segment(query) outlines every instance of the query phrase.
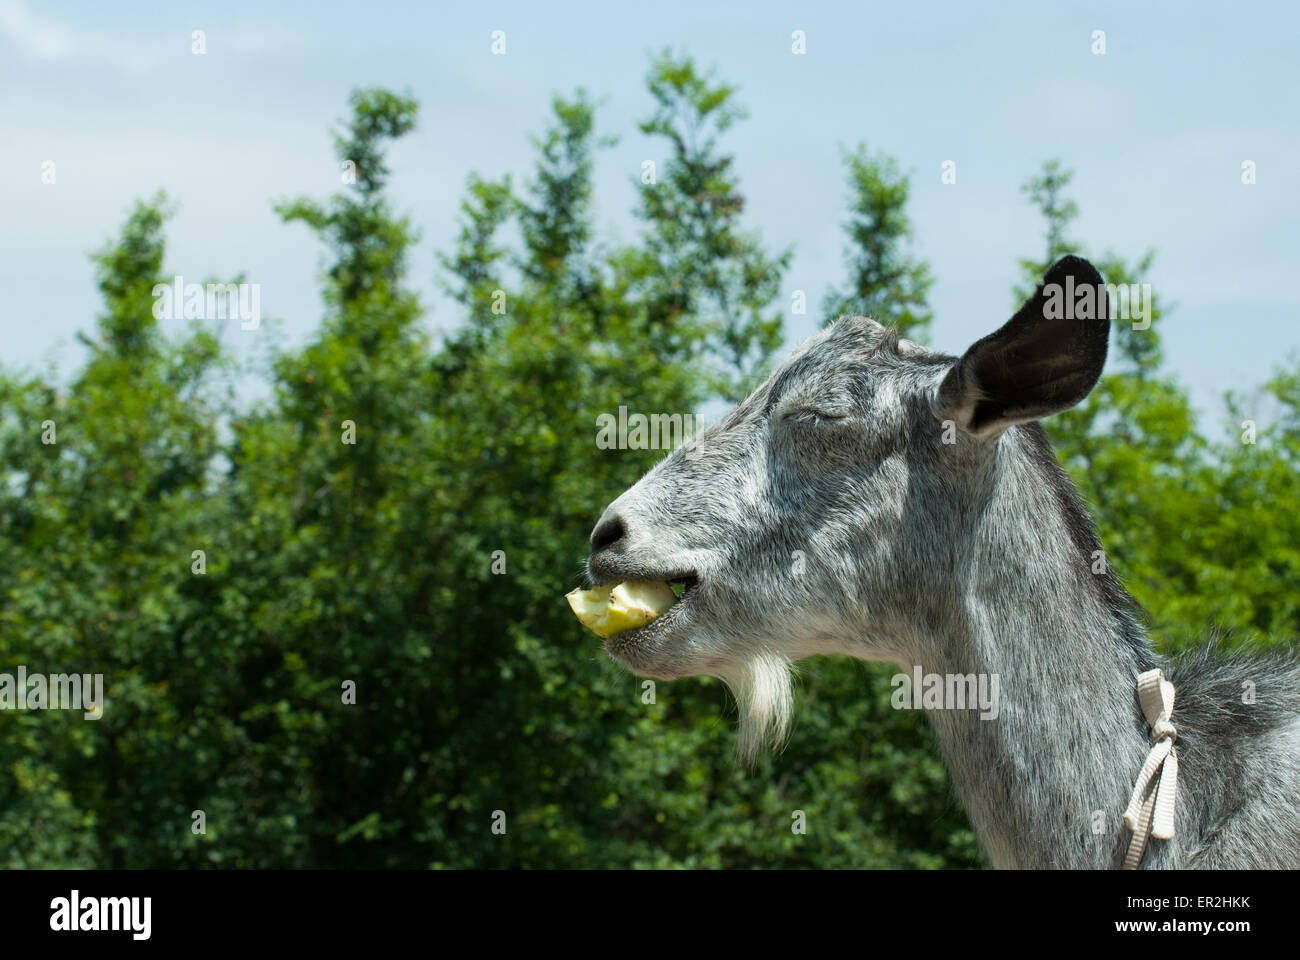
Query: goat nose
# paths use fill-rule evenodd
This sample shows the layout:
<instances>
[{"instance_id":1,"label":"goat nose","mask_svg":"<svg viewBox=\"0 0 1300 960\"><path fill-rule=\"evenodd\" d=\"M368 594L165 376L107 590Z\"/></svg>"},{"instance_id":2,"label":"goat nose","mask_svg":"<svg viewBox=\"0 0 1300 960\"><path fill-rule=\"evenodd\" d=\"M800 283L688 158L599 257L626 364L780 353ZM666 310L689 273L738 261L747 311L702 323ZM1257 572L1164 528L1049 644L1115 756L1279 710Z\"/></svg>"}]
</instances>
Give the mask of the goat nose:
<instances>
[{"instance_id":1,"label":"goat nose","mask_svg":"<svg viewBox=\"0 0 1300 960\"><path fill-rule=\"evenodd\" d=\"M602 517L592 532L590 541L593 554L612 545L622 539L626 533L623 522L617 514Z\"/></svg>"}]
</instances>

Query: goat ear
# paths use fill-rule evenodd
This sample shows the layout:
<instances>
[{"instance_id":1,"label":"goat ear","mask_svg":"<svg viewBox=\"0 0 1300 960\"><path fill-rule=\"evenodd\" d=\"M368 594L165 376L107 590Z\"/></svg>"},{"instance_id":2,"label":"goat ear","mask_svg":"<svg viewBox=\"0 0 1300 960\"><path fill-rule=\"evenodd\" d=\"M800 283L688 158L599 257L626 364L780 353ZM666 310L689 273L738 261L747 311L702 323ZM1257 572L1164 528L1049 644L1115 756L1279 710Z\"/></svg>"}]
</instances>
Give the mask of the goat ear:
<instances>
[{"instance_id":1,"label":"goat ear","mask_svg":"<svg viewBox=\"0 0 1300 960\"><path fill-rule=\"evenodd\" d=\"M1050 268L1035 293L1003 327L973 344L945 376L937 392L934 408L941 419L952 419L963 430L979 438L994 438L1013 424L1036 419L1068 409L1086 397L1100 377L1107 351L1110 326L1108 298L1099 273L1088 261L1067 255Z\"/></svg>"}]
</instances>

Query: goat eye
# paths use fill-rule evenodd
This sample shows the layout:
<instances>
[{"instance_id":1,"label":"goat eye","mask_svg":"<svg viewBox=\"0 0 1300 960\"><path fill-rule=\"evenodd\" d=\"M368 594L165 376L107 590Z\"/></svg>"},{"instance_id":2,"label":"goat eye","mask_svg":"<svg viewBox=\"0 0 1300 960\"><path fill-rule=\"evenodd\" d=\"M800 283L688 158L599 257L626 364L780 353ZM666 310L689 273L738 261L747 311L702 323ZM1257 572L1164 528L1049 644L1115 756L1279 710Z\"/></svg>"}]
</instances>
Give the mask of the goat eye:
<instances>
[{"instance_id":1,"label":"goat eye","mask_svg":"<svg viewBox=\"0 0 1300 960\"><path fill-rule=\"evenodd\" d=\"M799 408L786 413L782 418L782 420L815 425L840 421L847 419L847 415L809 408Z\"/></svg>"}]
</instances>

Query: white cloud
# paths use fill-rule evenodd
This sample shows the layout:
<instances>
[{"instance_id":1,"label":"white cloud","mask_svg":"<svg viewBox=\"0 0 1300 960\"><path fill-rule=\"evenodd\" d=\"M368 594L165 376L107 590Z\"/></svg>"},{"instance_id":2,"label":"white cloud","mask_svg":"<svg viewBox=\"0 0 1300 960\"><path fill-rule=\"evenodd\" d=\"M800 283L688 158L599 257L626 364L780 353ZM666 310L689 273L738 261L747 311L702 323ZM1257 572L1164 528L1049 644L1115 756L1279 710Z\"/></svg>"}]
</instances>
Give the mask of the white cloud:
<instances>
[{"instance_id":1,"label":"white cloud","mask_svg":"<svg viewBox=\"0 0 1300 960\"><path fill-rule=\"evenodd\" d=\"M26 0L0 0L0 46L15 48L21 57L29 63L59 63L80 62L87 65L106 66L138 73L152 68L166 57L177 58L191 55L191 36L189 31L147 37L121 34L64 23L34 12ZM259 56L297 44L297 36L281 28L241 24L229 30L207 34L208 55L217 55L224 49L236 56Z\"/></svg>"},{"instance_id":2,"label":"white cloud","mask_svg":"<svg viewBox=\"0 0 1300 960\"><path fill-rule=\"evenodd\" d=\"M28 7L25 0L0 0L0 33L8 37L14 46L30 60L67 60L76 54L78 43L71 30L62 24L36 15Z\"/></svg>"}]
</instances>

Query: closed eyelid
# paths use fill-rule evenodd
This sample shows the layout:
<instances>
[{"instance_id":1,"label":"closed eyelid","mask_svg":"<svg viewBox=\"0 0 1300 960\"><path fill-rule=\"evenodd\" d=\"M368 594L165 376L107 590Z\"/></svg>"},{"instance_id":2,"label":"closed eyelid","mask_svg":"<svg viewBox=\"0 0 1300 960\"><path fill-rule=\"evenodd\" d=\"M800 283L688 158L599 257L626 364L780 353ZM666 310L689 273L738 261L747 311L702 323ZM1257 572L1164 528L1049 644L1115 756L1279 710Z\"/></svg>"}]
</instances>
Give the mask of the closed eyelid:
<instances>
[{"instance_id":1,"label":"closed eyelid","mask_svg":"<svg viewBox=\"0 0 1300 960\"><path fill-rule=\"evenodd\" d=\"M802 416L810 415L823 420L844 420L849 418L849 412L834 412L814 406L798 406L790 409L781 415L781 419L789 419Z\"/></svg>"}]
</instances>

